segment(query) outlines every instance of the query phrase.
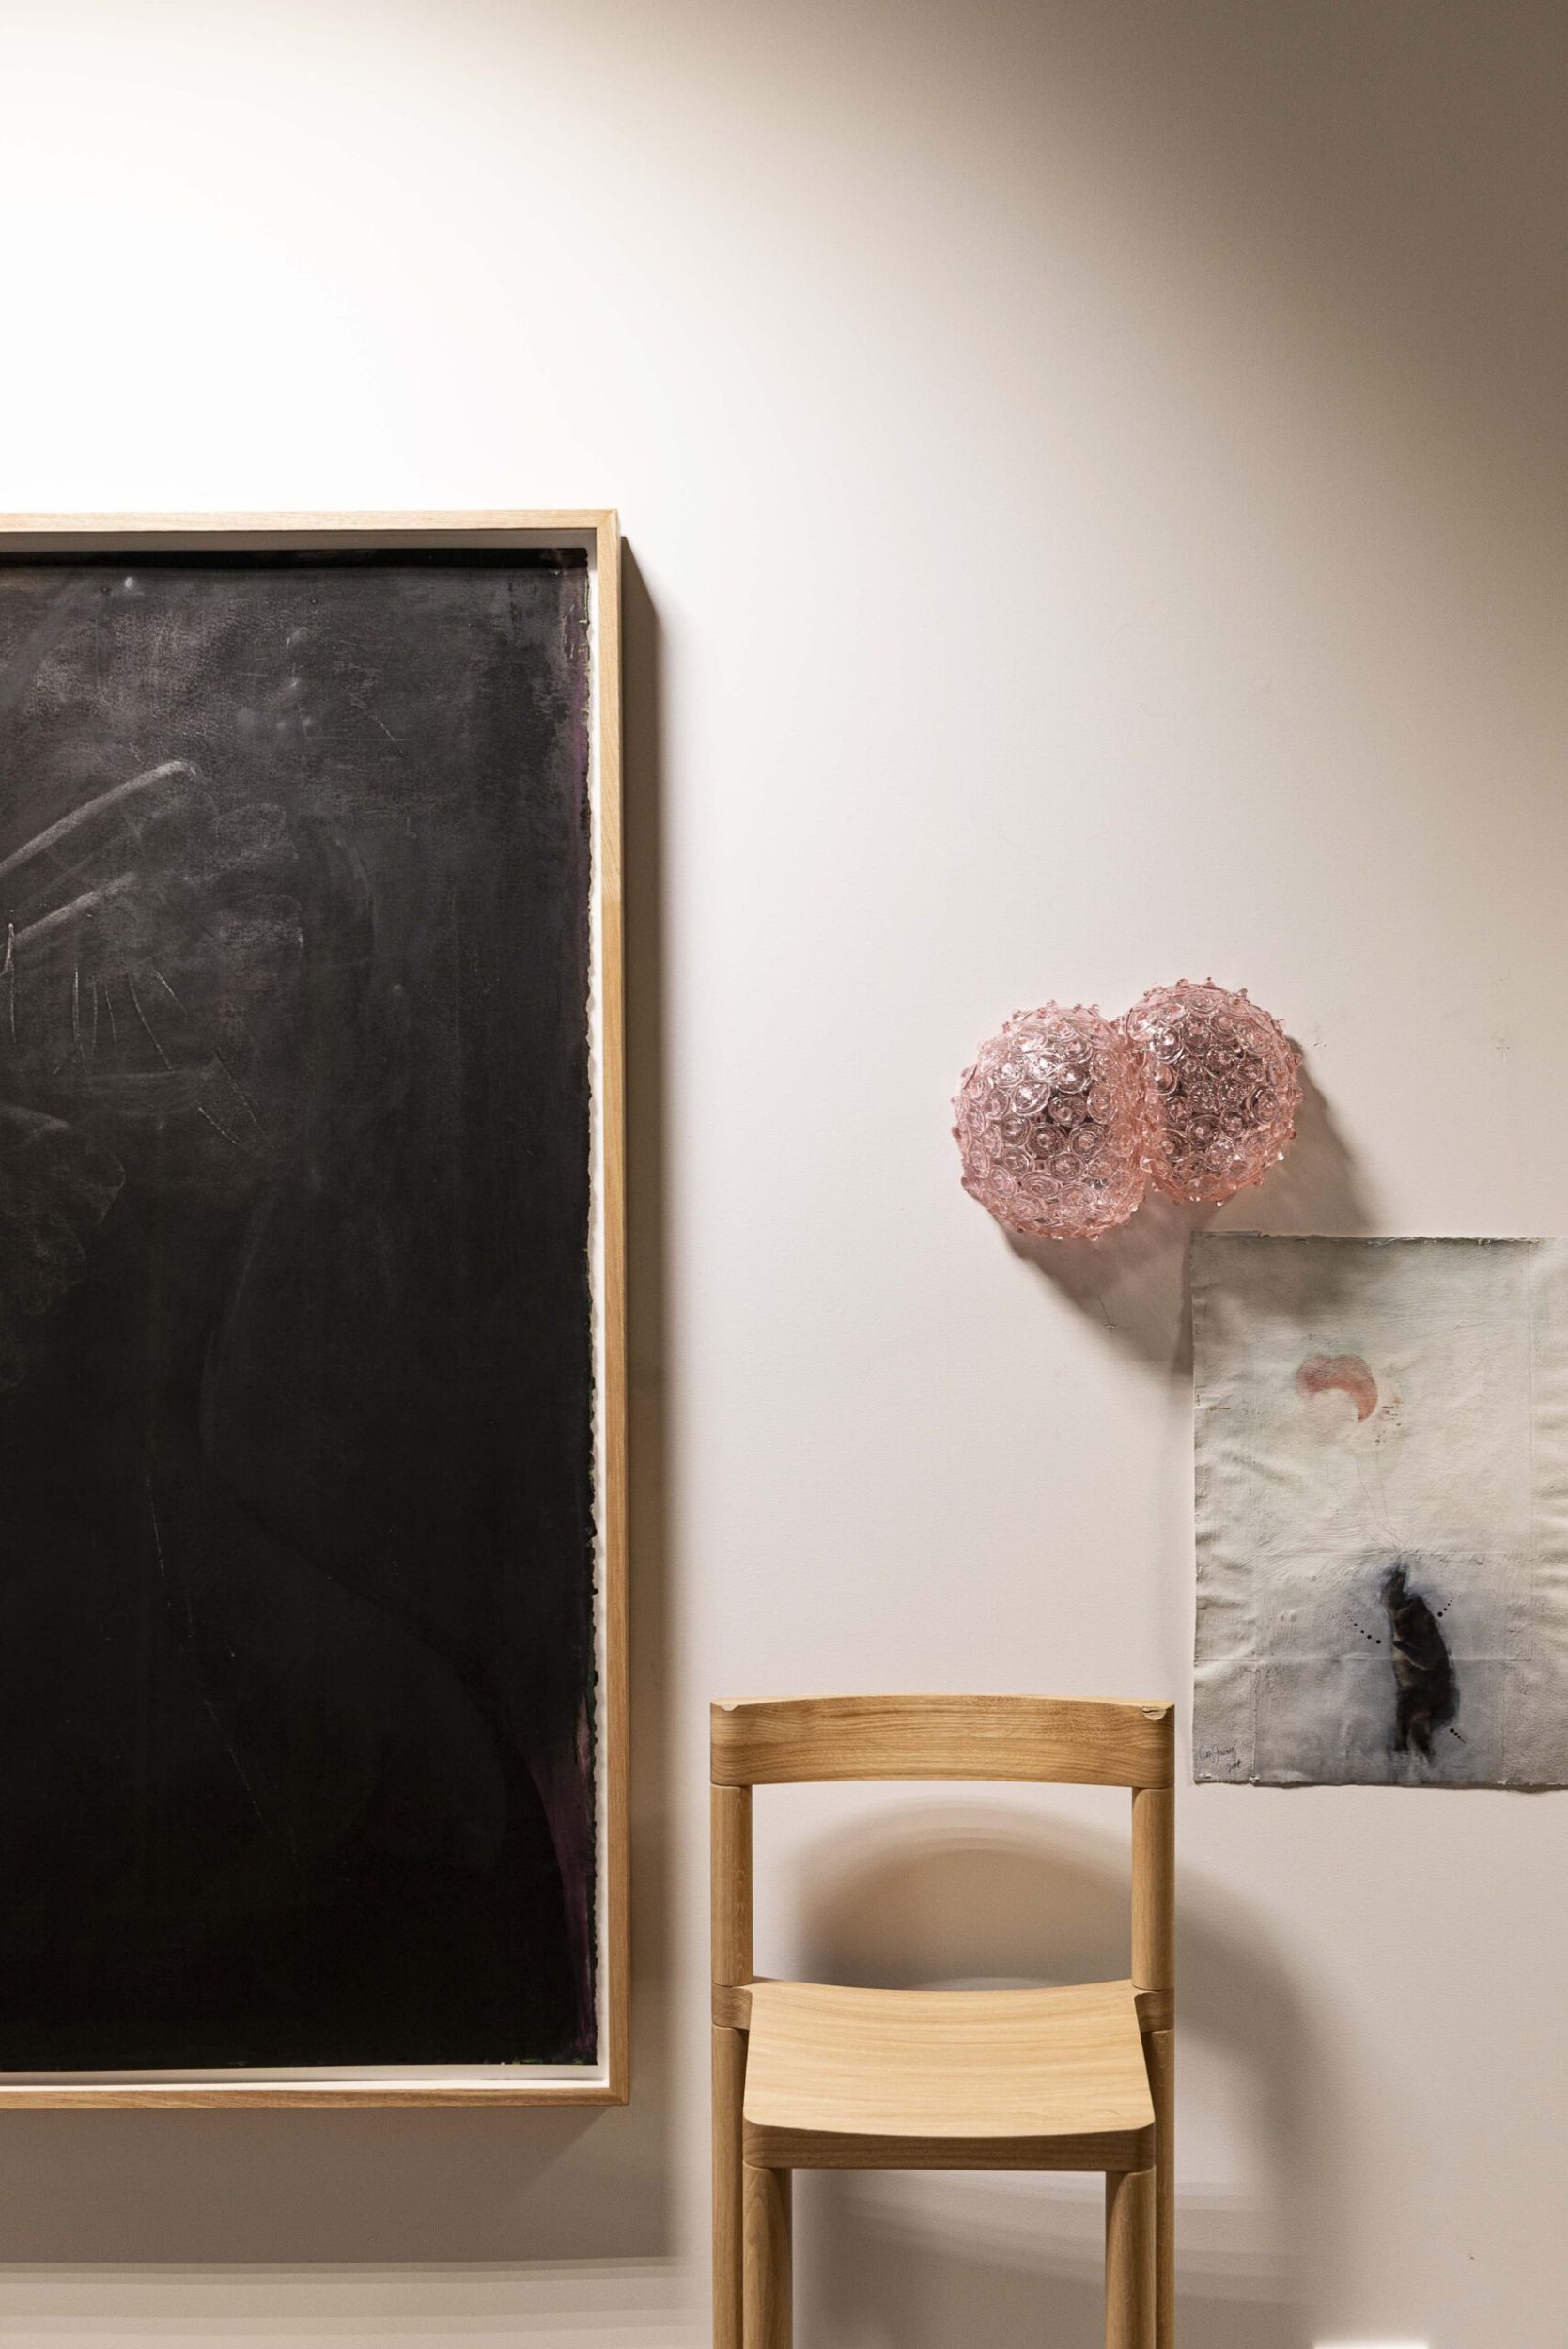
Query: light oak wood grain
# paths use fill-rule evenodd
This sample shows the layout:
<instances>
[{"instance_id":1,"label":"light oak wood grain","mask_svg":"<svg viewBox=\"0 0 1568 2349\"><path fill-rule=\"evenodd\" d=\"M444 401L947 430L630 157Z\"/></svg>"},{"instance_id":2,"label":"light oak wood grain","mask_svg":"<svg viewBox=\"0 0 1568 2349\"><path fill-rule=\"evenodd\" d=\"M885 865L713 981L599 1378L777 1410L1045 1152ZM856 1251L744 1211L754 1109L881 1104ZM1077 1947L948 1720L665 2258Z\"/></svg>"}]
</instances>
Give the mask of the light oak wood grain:
<instances>
[{"instance_id":1,"label":"light oak wood grain","mask_svg":"<svg viewBox=\"0 0 1568 2349\"><path fill-rule=\"evenodd\" d=\"M1174 1980L1174 1789L1166 1786L1135 1791L1132 1806L1132 1978L1141 1989L1173 1989Z\"/></svg>"},{"instance_id":2,"label":"light oak wood grain","mask_svg":"<svg viewBox=\"0 0 1568 2349\"><path fill-rule=\"evenodd\" d=\"M741 2349L743 2260L742 2195L742 2107L746 2049L742 2032L717 2027L712 2031L712 2088L713 2349Z\"/></svg>"},{"instance_id":3,"label":"light oak wood grain","mask_svg":"<svg viewBox=\"0 0 1568 2349\"><path fill-rule=\"evenodd\" d=\"M1152 2160L1154 2115L1130 1982L1060 1988L987 1993L926 1993L775 1983L753 1985L744 2103L746 2159L785 2168L1134 2168Z\"/></svg>"},{"instance_id":4,"label":"light oak wood grain","mask_svg":"<svg viewBox=\"0 0 1568 2349\"><path fill-rule=\"evenodd\" d=\"M613 508L451 511L237 512L90 515L0 514L0 540L10 552L190 551L217 547L244 551L318 550L334 547L458 547L480 544L536 547L594 541L597 555L613 547L619 531Z\"/></svg>"},{"instance_id":5,"label":"light oak wood grain","mask_svg":"<svg viewBox=\"0 0 1568 2349\"><path fill-rule=\"evenodd\" d=\"M716 1986L745 1985L753 1977L753 1934L752 1796L749 1788L715 1785L710 1791L711 1864L710 1868L712 1981Z\"/></svg>"},{"instance_id":6,"label":"light oak wood grain","mask_svg":"<svg viewBox=\"0 0 1568 2349\"><path fill-rule=\"evenodd\" d=\"M593 685L595 784L598 817L598 935L596 941L595 988L600 1008L598 1099L605 1357L601 1402L604 1474L596 1500L601 1547L600 1587L605 1638L597 1729L602 1766L604 1908L600 1968L602 2078L448 2083L419 2078L371 2083L315 2075L286 2083L219 2075L209 2080L128 2084L0 2083L0 2115L7 2110L105 2108L178 2109L242 2106L277 2109L539 2105L594 2107L625 2103L629 2093L629 1920L628 1621L629 1470L627 1453L626 1268L621 623L621 550L617 516L608 507L489 511L70 515L15 514L0 517L0 556L225 551L267 552L416 548L583 548L594 578Z\"/></svg>"},{"instance_id":7,"label":"light oak wood grain","mask_svg":"<svg viewBox=\"0 0 1568 2349\"><path fill-rule=\"evenodd\" d=\"M116 2085L100 2083L24 2085L7 2082L0 2090L0 2111L94 2109L173 2110L244 2107L265 2109L364 2109L389 2107L475 2108L526 2104L567 2108L606 2107L625 2104L626 2096L608 2079L581 2084L569 2079L511 2083L502 2080L458 2085L440 2080L390 2080L354 2084L315 2079L259 2082L239 2074L231 2084L216 2077L210 2082L171 2081Z\"/></svg>"},{"instance_id":8,"label":"light oak wood grain","mask_svg":"<svg viewBox=\"0 0 1568 2349\"><path fill-rule=\"evenodd\" d=\"M710 1791L710 1840L711 1962L713 2014L713 2349L741 2349L743 2260L743 2223L741 2163L742 2098L747 2061L753 1957L753 1799L750 1788L714 1785Z\"/></svg>"},{"instance_id":9,"label":"light oak wood grain","mask_svg":"<svg viewBox=\"0 0 1568 2349\"><path fill-rule=\"evenodd\" d=\"M1146 2035L1158 2030L1169 2030L1174 2027L1175 1995L1173 1989L1145 1990L1135 1986L1135 1999L1141 2032Z\"/></svg>"},{"instance_id":10,"label":"light oak wood grain","mask_svg":"<svg viewBox=\"0 0 1568 2349\"><path fill-rule=\"evenodd\" d=\"M750 2028L753 1988L759 1978L754 1976L751 1983L713 1984L711 2019L714 2025L744 2031ZM1140 2030L1146 2040L1154 2032L1172 2030L1174 2020L1174 1992L1170 1990L1134 1990L1134 2001Z\"/></svg>"},{"instance_id":11,"label":"light oak wood grain","mask_svg":"<svg viewBox=\"0 0 1568 2349\"><path fill-rule=\"evenodd\" d=\"M1155 2180L1152 2169L1107 2177L1106 2278L1106 2349L1157 2349L1155 2230Z\"/></svg>"},{"instance_id":12,"label":"light oak wood grain","mask_svg":"<svg viewBox=\"0 0 1568 2349\"><path fill-rule=\"evenodd\" d=\"M1135 1790L1132 1798L1132 1964L1146 2064L1156 2103L1156 2289L1157 2349L1172 2349L1174 2318L1173 2043L1175 1945L1174 1788Z\"/></svg>"},{"instance_id":13,"label":"light oak wood grain","mask_svg":"<svg viewBox=\"0 0 1568 2349\"><path fill-rule=\"evenodd\" d=\"M601 1963L602 2038L612 2100L624 2104L630 2093L630 1765L629 1584L629 1501L627 1305L627 1191L624 899L622 563L618 518L611 508L585 513L574 522L588 549L595 583L595 699L599 877L599 930L595 974L600 1004L599 1132L601 1137L604 1347L601 1418L605 1474L598 1496L604 1649L598 1694L604 1812L605 1933ZM553 543L568 525L564 514L470 520L471 544L493 543L492 531L538 532L540 543Z\"/></svg>"},{"instance_id":14,"label":"light oak wood grain","mask_svg":"<svg viewBox=\"0 0 1568 2349\"><path fill-rule=\"evenodd\" d=\"M743 2349L778 2349L788 2341L788 2202L768 2198L762 2180L801 2169L1100 2170L1107 2174L1107 2341L1113 2349L1172 2349L1174 2307L1172 2149L1174 1901L1174 1723L1169 1703L1015 1697L832 1697L712 1707L715 2349L734 2349L734 2242L741 2241ZM1132 1789L1133 1979L1006 1994L903 1992L757 1980L752 1972L752 1794L753 1784L872 1778L1048 1781L1126 1785ZM738 2190L731 2133L737 2081L742 2110Z\"/></svg>"},{"instance_id":15,"label":"light oak wood grain","mask_svg":"<svg viewBox=\"0 0 1568 2349\"><path fill-rule=\"evenodd\" d=\"M1173 2157L1174 2105L1174 2032L1166 2029L1145 2035L1144 2048L1156 2114L1156 2274L1157 2349L1172 2349L1174 2336L1175 2279L1174 2274L1174 2179Z\"/></svg>"},{"instance_id":16,"label":"light oak wood grain","mask_svg":"<svg viewBox=\"0 0 1568 2349\"><path fill-rule=\"evenodd\" d=\"M791 2183L788 2172L746 2166L744 2172L744 2241L743 2349L792 2349Z\"/></svg>"},{"instance_id":17,"label":"light oak wood grain","mask_svg":"<svg viewBox=\"0 0 1568 2349\"><path fill-rule=\"evenodd\" d=\"M1173 1775L1172 1709L1168 1703L1019 1696L837 1696L714 1705L712 1713L712 1775L715 1782L734 1785L860 1780L990 1780L1127 1786L1141 1789L1172 1786Z\"/></svg>"}]
</instances>

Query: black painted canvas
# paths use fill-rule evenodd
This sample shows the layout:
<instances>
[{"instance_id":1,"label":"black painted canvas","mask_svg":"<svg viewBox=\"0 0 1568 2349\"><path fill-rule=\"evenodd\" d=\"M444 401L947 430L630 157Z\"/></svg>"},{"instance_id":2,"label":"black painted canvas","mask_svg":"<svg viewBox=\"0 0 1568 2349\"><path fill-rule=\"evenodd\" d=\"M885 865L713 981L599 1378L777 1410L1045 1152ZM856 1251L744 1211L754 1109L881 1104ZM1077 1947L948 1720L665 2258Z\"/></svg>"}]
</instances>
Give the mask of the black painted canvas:
<instances>
[{"instance_id":1,"label":"black painted canvas","mask_svg":"<svg viewBox=\"0 0 1568 2349\"><path fill-rule=\"evenodd\" d=\"M596 2057L587 569L581 554L396 554L8 560L0 578L0 2070L589 2062Z\"/></svg>"}]
</instances>

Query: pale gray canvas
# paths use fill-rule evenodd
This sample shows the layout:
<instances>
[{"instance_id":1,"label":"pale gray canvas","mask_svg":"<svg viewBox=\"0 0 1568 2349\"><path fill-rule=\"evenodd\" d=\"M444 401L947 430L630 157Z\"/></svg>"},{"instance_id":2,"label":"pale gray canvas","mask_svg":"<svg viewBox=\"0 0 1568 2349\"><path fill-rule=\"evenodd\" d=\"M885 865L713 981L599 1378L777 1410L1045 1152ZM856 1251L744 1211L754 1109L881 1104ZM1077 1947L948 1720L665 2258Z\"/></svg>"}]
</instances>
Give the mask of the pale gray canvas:
<instances>
[{"instance_id":1,"label":"pale gray canvas","mask_svg":"<svg viewBox=\"0 0 1568 2349\"><path fill-rule=\"evenodd\" d=\"M1568 1784L1568 1241L1305 1238L1204 1233L1193 1244L1198 1586L1193 1770L1199 1780L1280 1783L1527 1786Z\"/></svg>"}]
</instances>

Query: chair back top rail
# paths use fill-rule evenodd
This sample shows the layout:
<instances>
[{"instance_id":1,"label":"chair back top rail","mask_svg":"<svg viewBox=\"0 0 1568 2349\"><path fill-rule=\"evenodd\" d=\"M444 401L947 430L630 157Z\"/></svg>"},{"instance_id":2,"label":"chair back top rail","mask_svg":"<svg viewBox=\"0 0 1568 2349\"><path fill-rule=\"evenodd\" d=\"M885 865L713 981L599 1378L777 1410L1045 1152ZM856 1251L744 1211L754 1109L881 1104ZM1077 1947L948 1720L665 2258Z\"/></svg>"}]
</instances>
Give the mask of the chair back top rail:
<instances>
[{"instance_id":1,"label":"chair back top rail","mask_svg":"<svg viewBox=\"0 0 1568 2349\"><path fill-rule=\"evenodd\" d=\"M1134 1789L1171 1788L1174 1780L1173 1706L1170 1703L1047 1697L941 1695L819 1697L713 1705L711 1717L711 1775L716 1786L862 1780L1006 1781L1118 1786Z\"/></svg>"}]
</instances>

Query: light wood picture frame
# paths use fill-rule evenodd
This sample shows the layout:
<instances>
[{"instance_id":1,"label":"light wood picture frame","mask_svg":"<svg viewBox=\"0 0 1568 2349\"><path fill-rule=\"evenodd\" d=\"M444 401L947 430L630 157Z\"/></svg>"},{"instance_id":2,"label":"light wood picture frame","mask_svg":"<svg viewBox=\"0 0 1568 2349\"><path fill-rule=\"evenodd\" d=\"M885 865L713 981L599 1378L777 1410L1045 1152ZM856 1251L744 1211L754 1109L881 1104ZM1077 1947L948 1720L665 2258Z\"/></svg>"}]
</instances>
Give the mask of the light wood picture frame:
<instances>
[{"instance_id":1,"label":"light wood picture frame","mask_svg":"<svg viewBox=\"0 0 1568 2349\"><path fill-rule=\"evenodd\" d=\"M0 1884L24 1925L0 1952L0 2108L615 2105L629 2097L628 1531L619 529L613 510L0 517L0 1194L30 1285L0 1328L0 1498L22 1491L7 1540L43 1590L22 1670L38 1732L8 1776L37 1875ZM208 1264L186 1237L245 1225L249 1299L160 1383L146 1366ZM88 1806L82 1850L38 1831L65 1821L96 1703L130 1794ZM277 1403L278 1330L308 1301L297 1399ZM76 1378L81 1473L59 1449L57 1395ZM146 1939L133 1977L113 1974L109 1918ZM195 1427L222 1459L194 1504L186 1458ZM412 2048L370 2046L377 2016L420 2016ZM93 1333L111 1325L139 1366L127 1390ZM316 1581L295 1522L308 1518L331 1554ZM305 1648L313 1712L284 1720ZM542 1008L517 1011L505 981L526 967ZM251 2015L224 2008L225 1984L263 1989ZM73 1575L95 1626L71 1646ZM300 1237L293 1254L273 1237L284 1194ZM334 1193L334 1146L366 1174ZM16 2062L54 2045L95 2061ZM251 689L243 647L264 586ZM282 908L331 908L320 934ZM252 1532L229 1540L248 1476ZM448 1149L423 1214L427 1152ZM415 1369L438 1297L452 1305ZM448 1562L484 1555L471 1591Z\"/></svg>"}]
</instances>

